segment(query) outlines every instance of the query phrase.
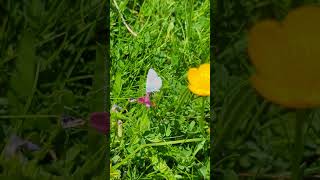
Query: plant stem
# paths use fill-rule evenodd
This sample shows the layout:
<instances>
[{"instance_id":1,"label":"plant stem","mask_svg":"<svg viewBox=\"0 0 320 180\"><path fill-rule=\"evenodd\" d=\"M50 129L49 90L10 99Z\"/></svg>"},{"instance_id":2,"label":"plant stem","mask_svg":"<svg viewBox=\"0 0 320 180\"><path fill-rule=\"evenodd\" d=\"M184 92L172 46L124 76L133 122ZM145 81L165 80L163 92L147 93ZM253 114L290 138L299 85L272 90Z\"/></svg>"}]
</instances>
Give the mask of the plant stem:
<instances>
[{"instance_id":1,"label":"plant stem","mask_svg":"<svg viewBox=\"0 0 320 180\"><path fill-rule=\"evenodd\" d=\"M204 136L205 130L205 99L206 101L205 97L202 97L202 117L200 121L200 125L201 131L203 134Z\"/></svg>"},{"instance_id":2,"label":"plant stem","mask_svg":"<svg viewBox=\"0 0 320 180\"><path fill-rule=\"evenodd\" d=\"M295 133L294 146L294 150L292 156L292 179L295 180L301 180L302 178L303 173L300 167L301 162L303 157L304 143L304 129L305 121L307 121L308 115L308 113L306 113L306 110L299 110L296 112L295 127Z\"/></svg>"}]
</instances>

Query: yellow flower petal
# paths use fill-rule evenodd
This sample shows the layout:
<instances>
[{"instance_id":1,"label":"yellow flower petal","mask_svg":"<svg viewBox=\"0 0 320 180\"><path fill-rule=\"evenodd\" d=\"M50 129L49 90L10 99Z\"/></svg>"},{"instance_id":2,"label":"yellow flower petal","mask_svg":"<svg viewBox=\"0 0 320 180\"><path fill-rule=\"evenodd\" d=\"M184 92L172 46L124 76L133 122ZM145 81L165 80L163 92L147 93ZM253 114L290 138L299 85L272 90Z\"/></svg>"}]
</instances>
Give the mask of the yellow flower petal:
<instances>
[{"instance_id":1,"label":"yellow flower petal","mask_svg":"<svg viewBox=\"0 0 320 180\"><path fill-rule=\"evenodd\" d=\"M252 76L251 81L253 85L260 94L271 101L288 107L299 108L304 108L318 106L320 105L320 48L319 44L320 40L320 23L317 22L320 18L320 7L316 6L307 6L297 9L289 13L284 22L280 23L275 21L267 20L256 24L251 30L249 36L249 41L248 52L252 62L256 69L256 74Z\"/></svg>"},{"instance_id":2,"label":"yellow flower petal","mask_svg":"<svg viewBox=\"0 0 320 180\"><path fill-rule=\"evenodd\" d=\"M271 81L267 79L261 79L258 75L257 77L256 75L251 77L251 81L253 85L260 94L267 99L277 104L279 104L292 108L308 108L320 105L320 98L319 94L320 90L320 86L318 85L315 87L309 89L307 88L301 88L300 89L299 84L295 84L295 86L292 84L284 84L280 82L276 83L278 82Z\"/></svg>"},{"instance_id":3,"label":"yellow flower petal","mask_svg":"<svg viewBox=\"0 0 320 180\"><path fill-rule=\"evenodd\" d=\"M203 64L198 67L200 68L190 68L188 72L188 78L189 84L188 88L189 88L191 92L200 96L210 96L210 64Z\"/></svg>"}]
</instances>

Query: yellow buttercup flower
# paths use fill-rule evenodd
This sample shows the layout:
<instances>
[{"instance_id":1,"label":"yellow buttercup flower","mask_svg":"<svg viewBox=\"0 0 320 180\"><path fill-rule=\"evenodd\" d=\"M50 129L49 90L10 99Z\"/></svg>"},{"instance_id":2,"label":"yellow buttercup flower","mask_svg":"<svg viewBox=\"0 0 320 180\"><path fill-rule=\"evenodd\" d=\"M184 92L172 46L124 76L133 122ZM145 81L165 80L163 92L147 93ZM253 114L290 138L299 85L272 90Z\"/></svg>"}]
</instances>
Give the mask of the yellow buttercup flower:
<instances>
[{"instance_id":1,"label":"yellow buttercup flower","mask_svg":"<svg viewBox=\"0 0 320 180\"><path fill-rule=\"evenodd\" d=\"M260 94L272 102L293 108L305 108L314 107L320 105L320 23L318 23L320 18L320 7L314 6L306 6L294 10L289 13L284 21L280 23L272 20L266 20L256 24L250 31L248 45L248 50L251 61L256 68L256 72L251 78L251 83Z\"/></svg>"},{"instance_id":2,"label":"yellow buttercup flower","mask_svg":"<svg viewBox=\"0 0 320 180\"><path fill-rule=\"evenodd\" d=\"M189 69L188 74L188 78L189 84L188 88L189 88L191 92L200 96L210 96L210 64L208 63L204 64L203 64L198 68L193 68Z\"/></svg>"}]
</instances>

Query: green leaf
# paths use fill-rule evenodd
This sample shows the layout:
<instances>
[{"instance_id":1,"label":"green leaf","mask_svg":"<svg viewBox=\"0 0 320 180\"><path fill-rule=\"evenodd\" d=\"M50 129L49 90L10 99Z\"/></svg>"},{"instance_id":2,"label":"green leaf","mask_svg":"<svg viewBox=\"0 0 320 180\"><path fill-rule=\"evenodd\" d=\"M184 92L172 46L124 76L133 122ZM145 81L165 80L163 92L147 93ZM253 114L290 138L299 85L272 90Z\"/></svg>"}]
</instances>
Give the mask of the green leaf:
<instances>
[{"instance_id":1,"label":"green leaf","mask_svg":"<svg viewBox=\"0 0 320 180\"><path fill-rule=\"evenodd\" d=\"M10 90L8 93L9 108L10 107L9 111L13 114L17 114L26 113L23 111L27 110L25 106L29 97L33 97L32 96L34 92L35 70L36 63L35 46L35 38L33 34L27 31L25 31L22 35L21 39L20 39L17 52L18 56L16 60L16 65L14 73L10 80Z\"/></svg>"}]
</instances>

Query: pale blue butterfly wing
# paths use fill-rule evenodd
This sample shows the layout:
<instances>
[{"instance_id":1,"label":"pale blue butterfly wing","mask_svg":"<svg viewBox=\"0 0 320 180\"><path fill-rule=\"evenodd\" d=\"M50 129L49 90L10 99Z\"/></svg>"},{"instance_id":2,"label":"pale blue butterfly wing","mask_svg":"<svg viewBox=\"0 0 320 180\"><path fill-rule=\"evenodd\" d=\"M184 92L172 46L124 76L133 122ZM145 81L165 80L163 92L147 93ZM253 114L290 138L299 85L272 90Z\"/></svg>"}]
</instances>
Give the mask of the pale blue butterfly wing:
<instances>
[{"instance_id":1,"label":"pale blue butterfly wing","mask_svg":"<svg viewBox=\"0 0 320 180\"><path fill-rule=\"evenodd\" d=\"M149 69L147 76L146 88L146 92L149 93L159 91L162 86L162 80L155 71L151 68L152 69Z\"/></svg>"}]
</instances>

